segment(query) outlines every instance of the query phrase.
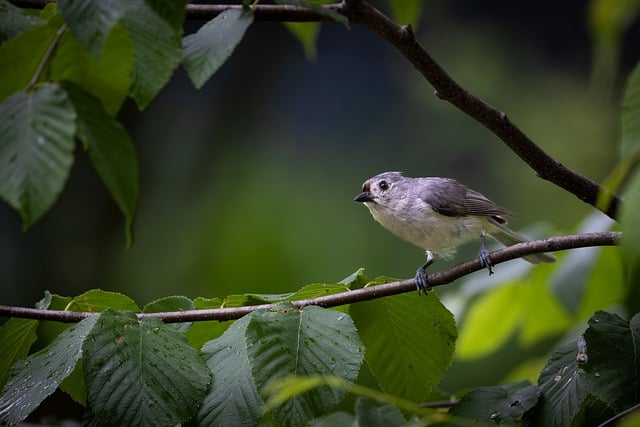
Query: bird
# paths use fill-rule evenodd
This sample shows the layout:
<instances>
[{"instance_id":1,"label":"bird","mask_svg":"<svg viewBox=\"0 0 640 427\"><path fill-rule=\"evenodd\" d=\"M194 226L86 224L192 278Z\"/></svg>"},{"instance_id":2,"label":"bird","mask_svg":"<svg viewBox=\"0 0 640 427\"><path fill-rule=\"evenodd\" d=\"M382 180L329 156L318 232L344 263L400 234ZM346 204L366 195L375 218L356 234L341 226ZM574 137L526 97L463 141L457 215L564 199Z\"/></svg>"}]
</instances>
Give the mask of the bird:
<instances>
[{"instance_id":1,"label":"bird","mask_svg":"<svg viewBox=\"0 0 640 427\"><path fill-rule=\"evenodd\" d=\"M493 265L485 245L485 239L487 235L504 245L508 246L527 241L526 238L508 227L505 217L514 215L511 211L494 203L482 194L451 178L435 177L424 177L416 178L406 177L400 172L389 171L381 173L366 180L362 187L362 192L355 196L354 201L363 203L367 207L374 219L390 232L408 242L425 250L426 262L417 269L415 279L417 289L426 293L430 288L427 282L426 268L439 259L450 259L455 253L457 247L476 238L480 239L480 262L493 275ZM555 262L553 255L546 253L525 255L524 259L534 264Z\"/></svg>"}]
</instances>

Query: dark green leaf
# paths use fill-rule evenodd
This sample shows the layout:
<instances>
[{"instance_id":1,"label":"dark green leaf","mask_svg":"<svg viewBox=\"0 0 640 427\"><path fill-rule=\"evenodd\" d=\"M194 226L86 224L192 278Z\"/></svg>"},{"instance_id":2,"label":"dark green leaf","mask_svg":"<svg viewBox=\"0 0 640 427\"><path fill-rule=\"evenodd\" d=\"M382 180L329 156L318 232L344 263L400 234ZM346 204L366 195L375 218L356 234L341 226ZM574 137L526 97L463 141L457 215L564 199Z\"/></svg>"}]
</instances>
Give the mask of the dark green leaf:
<instances>
[{"instance_id":1,"label":"dark green leaf","mask_svg":"<svg viewBox=\"0 0 640 427\"><path fill-rule=\"evenodd\" d=\"M205 344L202 349L202 353L213 376L212 385L196 418L198 426L253 426L257 425L262 415L262 407L263 403L258 393L251 372L244 335L252 315L249 315L234 322L220 337Z\"/></svg>"},{"instance_id":2,"label":"dark green leaf","mask_svg":"<svg viewBox=\"0 0 640 427\"><path fill-rule=\"evenodd\" d=\"M21 8L14 6L6 0L0 0L0 44L30 29L44 24L44 20L43 20L37 16L27 13Z\"/></svg>"},{"instance_id":3,"label":"dark green leaf","mask_svg":"<svg viewBox=\"0 0 640 427\"><path fill-rule=\"evenodd\" d=\"M625 200L620 217L620 221L623 233L621 249L627 283L635 286L640 278L640 227L637 226L638 216L640 212L640 168L634 174L627 187Z\"/></svg>"},{"instance_id":4,"label":"dark green leaf","mask_svg":"<svg viewBox=\"0 0 640 427\"><path fill-rule=\"evenodd\" d=\"M406 425L406 421L399 409L392 405L388 404L379 406L373 401L367 398L361 397L357 397L355 408L356 410L356 419L359 426L376 427L376 426L383 427L404 426Z\"/></svg>"},{"instance_id":5,"label":"dark green leaf","mask_svg":"<svg viewBox=\"0 0 640 427\"><path fill-rule=\"evenodd\" d=\"M97 420L110 425L174 425L184 422L193 416L202 402L211 379L209 370L197 351L190 346L183 335L167 327L159 319L147 318L140 320L131 312L107 310L100 315L95 327L85 342L83 365L87 390L87 401Z\"/></svg>"},{"instance_id":6,"label":"dark green leaf","mask_svg":"<svg viewBox=\"0 0 640 427\"><path fill-rule=\"evenodd\" d=\"M104 43L115 24L125 15L132 4L132 0L110 0L88 1L59 0L58 5L59 9L78 41L96 58L100 55Z\"/></svg>"},{"instance_id":7,"label":"dark green leaf","mask_svg":"<svg viewBox=\"0 0 640 427\"><path fill-rule=\"evenodd\" d=\"M58 29L52 25L43 25L21 33L0 46L0 70L2 70L2 78L0 78L0 100L3 100L12 94L24 90L35 74L46 52L56 35Z\"/></svg>"},{"instance_id":8,"label":"dark green leaf","mask_svg":"<svg viewBox=\"0 0 640 427\"><path fill-rule=\"evenodd\" d=\"M0 327L0 347L2 350L0 358L0 387L4 385L9 374L9 369L16 361L26 357L32 344L36 341L36 331L38 324L38 320L12 318Z\"/></svg>"},{"instance_id":9,"label":"dark green leaf","mask_svg":"<svg viewBox=\"0 0 640 427\"><path fill-rule=\"evenodd\" d=\"M51 63L49 78L56 81L65 80L75 82L100 99L104 108L109 115L113 116L118 112L128 93L131 82L131 74L133 66L133 46L128 34L121 25L117 25L111 32L105 42L101 55L97 59L89 54L76 40L71 33L67 33L61 40Z\"/></svg>"},{"instance_id":10,"label":"dark green leaf","mask_svg":"<svg viewBox=\"0 0 640 427\"><path fill-rule=\"evenodd\" d=\"M59 387L75 401L83 406L86 406L86 389L84 379L84 373L82 367L82 358L77 363L75 368L62 382Z\"/></svg>"},{"instance_id":11,"label":"dark green leaf","mask_svg":"<svg viewBox=\"0 0 640 427\"><path fill-rule=\"evenodd\" d=\"M156 95L167 83L180 63L182 54L181 31L174 30L171 25L160 17L145 3L141 1L133 5L121 21L127 30L134 47L134 63L132 73L132 83L130 89L130 95L136 102L140 109L144 109Z\"/></svg>"},{"instance_id":12,"label":"dark green leaf","mask_svg":"<svg viewBox=\"0 0 640 427\"><path fill-rule=\"evenodd\" d=\"M640 62L628 78L627 85L624 95L622 115L621 142L621 160L640 160Z\"/></svg>"},{"instance_id":13,"label":"dark green leaf","mask_svg":"<svg viewBox=\"0 0 640 427\"><path fill-rule=\"evenodd\" d=\"M540 393L537 387L532 385L527 380L507 386L500 386L480 387L464 395L460 401L449 410L449 414L470 419L478 422L513 425L521 424L524 413L534 407L538 400Z\"/></svg>"},{"instance_id":14,"label":"dark green leaf","mask_svg":"<svg viewBox=\"0 0 640 427\"><path fill-rule=\"evenodd\" d=\"M593 394L613 408L618 411L626 409L640 400L640 339L640 315L636 314L629 322L623 320L617 315L599 311L589 320L589 327L584 334L586 345L584 353L588 360L584 363L585 381L589 392Z\"/></svg>"},{"instance_id":15,"label":"dark green leaf","mask_svg":"<svg viewBox=\"0 0 640 427\"><path fill-rule=\"evenodd\" d=\"M0 104L0 117L4 117L0 124L0 196L21 213L25 230L39 219L52 205L61 191L67 178L73 159L74 137L76 130L75 120L76 114L66 94L58 85L50 84L33 91L17 93Z\"/></svg>"},{"instance_id":16,"label":"dark green leaf","mask_svg":"<svg viewBox=\"0 0 640 427\"><path fill-rule=\"evenodd\" d=\"M427 397L436 383L440 380L451 363L457 334L453 316L440 302L435 293L430 293L425 297L414 293L394 296L351 305L350 310L367 350L366 360L368 365L383 391L393 395L413 400Z\"/></svg>"},{"instance_id":17,"label":"dark green leaf","mask_svg":"<svg viewBox=\"0 0 640 427\"><path fill-rule=\"evenodd\" d=\"M417 26L420 16L424 0L389 0L393 19L401 25L410 24L415 28Z\"/></svg>"},{"instance_id":18,"label":"dark green leaf","mask_svg":"<svg viewBox=\"0 0 640 427\"><path fill-rule=\"evenodd\" d=\"M171 312L193 310L195 307L194 302L188 298L183 296L169 296L154 301L148 304L143 308L143 312L148 313ZM187 330L191 324L191 322L186 322L180 323L167 324L168 327L181 331Z\"/></svg>"},{"instance_id":19,"label":"dark green leaf","mask_svg":"<svg viewBox=\"0 0 640 427\"><path fill-rule=\"evenodd\" d=\"M578 349L577 342L573 341L562 346L553 353L549 361L542 371L538 380L538 386L542 394L542 398L536 409L535 414L537 425L546 426L569 426L579 419L582 413L587 396L587 392L584 378L585 372L576 360Z\"/></svg>"},{"instance_id":20,"label":"dark green leaf","mask_svg":"<svg viewBox=\"0 0 640 427\"><path fill-rule=\"evenodd\" d=\"M323 418L316 420L311 421L310 425L314 427L359 427L356 423L356 417L353 415L342 411L331 414Z\"/></svg>"},{"instance_id":21,"label":"dark green leaf","mask_svg":"<svg viewBox=\"0 0 640 427\"><path fill-rule=\"evenodd\" d=\"M335 375L348 381L355 381L363 359L364 349L351 318L347 314L314 306L310 306L301 311L289 304L283 302L270 311L260 310L253 313L246 331L247 349L254 378L259 390L263 389L276 379L291 376ZM288 426L299 426L324 413L339 402L345 394L344 390L321 386L289 400L279 407L273 410L273 414L278 423Z\"/></svg>"},{"instance_id":22,"label":"dark green leaf","mask_svg":"<svg viewBox=\"0 0 640 427\"><path fill-rule=\"evenodd\" d=\"M245 34L246 30L253 21L253 14L248 10L228 9L204 25L194 34L183 37L183 63L186 70L195 87L199 89L222 65L230 56Z\"/></svg>"},{"instance_id":23,"label":"dark green leaf","mask_svg":"<svg viewBox=\"0 0 640 427\"><path fill-rule=\"evenodd\" d=\"M138 194L137 169L137 163L134 149L131 140L126 131L117 120L107 114L104 110L99 100L75 84L66 83L65 87L78 115L78 136L84 142L94 167L122 212L125 216L126 222L125 232L127 245L131 246L133 239L133 223Z\"/></svg>"},{"instance_id":24,"label":"dark green leaf","mask_svg":"<svg viewBox=\"0 0 640 427\"><path fill-rule=\"evenodd\" d=\"M172 27L175 32L182 32L182 29L184 18L186 11L186 4L190 1L186 0L144 0L151 9L160 17Z\"/></svg>"},{"instance_id":25,"label":"dark green leaf","mask_svg":"<svg viewBox=\"0 0 640 427\"><path fill-rule=\"evenodd\" d=\"M0 424L16 424L28 416L45 398L53 393L61 382L71 373L82 354L82 344L96 322L96 317L89 317L67 329L49 346L41 351L30 356L26 359L17 363L12 370L11 375L0 396Z\"/></svg>"}]
</instances>

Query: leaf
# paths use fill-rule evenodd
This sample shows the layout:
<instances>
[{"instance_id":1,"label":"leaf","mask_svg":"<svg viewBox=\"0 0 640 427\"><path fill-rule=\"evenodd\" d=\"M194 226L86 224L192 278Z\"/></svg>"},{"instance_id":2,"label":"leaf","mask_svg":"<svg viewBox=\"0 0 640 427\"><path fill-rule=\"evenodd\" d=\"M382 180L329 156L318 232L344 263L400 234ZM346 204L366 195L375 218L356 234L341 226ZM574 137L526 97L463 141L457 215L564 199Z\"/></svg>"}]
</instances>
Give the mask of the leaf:
<instances>
[{"instance_id":1,"label":"leaf","mask_svg":"<svg viewBox=\"0 0 640 427\"><path fill-rule=\"evenodd\" d=\"M315 60L317 57L317 48L316 50L317 39L320 31L321 25L320 23L312 22L283 22L284 26L289 30L300 43L302 46L307 60Z\"/></svg>"},{"instance_id":2,"label":"leaf","mask_svg":"<svg viewBox=\"0 0 640 427\"><path fill-rule=\"evenodd\" d=\"M45 21L37 16L27 13L21 8L17 7L5 0L0 0L0 43L3 43L12 38L32 28L43 25Z\"/></svg>"},{"instance_id":3,"label":"leaf","mask_svg":"<svg viewBox=\"0 0 640 427\"><path fill-rule=\"evenodd\" d=\"M169 312L193 310L195 307L194 302L188 298L183 296L169 296L154 301L146 305L143 309L143 313L150 313ZM183 322L179 323L167 324L166 326L179 331L184 331L188 329L192 322Z\"/></svg>"},{"instance_id":4,"label":"leaf","mask_svg":"<svg viewBox=\"0 0 640 427\"><path fill-rule=\"evenodd\" d=\"M310 10L323 16L329 17L333 20L342 24L348 28L349 24L348 18L332 9L323 6L321 5L328 2L324 1L319 1L291 0L276 0L275 2L279 4L286 5L293 5L306 8Z\"/></svg>"},{"instance_id":5,"label":"leaf","mask_svg":"<svg viewBox=\"0 0 640 427\"><path fill-rule=\"evenodd\" d=\"M525 412L533 408L537 402L540 394L538 388L527 381L517 383L504 386L479 387L464 395L457 404L449 410L449 414L474 420L474 421L489 424L496 424L517 425L521 423Z\"/></svg>"},{"instance_id":6,"label":"leaf","mask_svg":"<svg viewBox=\"0 0 640 427\"><path fill-rule=\"evenodd\" d=\"M205 321L193 322L185 334L186 337L189 342L194 348L199 349L208 341L220 337L234 321L221 321L213 320L211 321ZM194 300L194 305L196 309L205 309L220 308L222 303L221 298L212 298L210 299L199 297Z\"/></svg>"},{"instance_id":7,"label":"leaf","mask_svg":"<svg viewBox=\"0 0 640 427\"><path fill-rule=\"evenodd\" d=\"M88 337L83 348L84 353L83 366L87 391L87 401L97 420L110 425L174 425L184 422L193 416L202 402L211 379L210 372L196 350L189 345L183 335L167 327L159 319L147 318L139 320L133 312L107 310L100 315L95 327Z\"/></svg>"},{"instance_id":8,"label":"leaf","mask_svg":"<svg viewBox=\"0 0 640 427\"><path fill-rule=\"evenodd\" d=\"M105 112L99 100L74 83L65 83L64 86L77 112L78 136L84 143L95 169L125 217L125 234L127 246L131 246L133 239L133 223L138 195L138 176L136 156L130 137L120 123Z\"/></svg>"},{"instance_id":9,"label":"leaf","mask_svg":"<svg viewBox=\"0 0 640 427\"><path fill-rule=\"evenodd\" d=\"M622 123L621 132L621 141L620 154L621 160L628 160L635 159L636 161L640 160L640 63L638 63L628 78L626 88L624 93L623 106L621 118Z\"/></svg>"},{"instance_id":10,"label":"leaf","mask_svg":"<svg viewBox=\"0 0 640 427\"><path fill-rule=\"evenodd\" d=\"M222 65L230 56L243 37L247 29L253 21L253 14L247 9L228 9L202 26L196 33L183 38L183 63L186 70L195 87L200 89L204 84Z\"/></svg>"},{"instance_id":11,"label":"leaf","mask_svg":"<svg viewBox=\"0 0 640 427\"><path fill-rule=\"evenodd\" d=\"M109 309L120 310L141 311L136 303L129 297L118 292L106 291L99 289L92 289L78 296L74 297L65 309L75 311L98 312L102 312Z\"/></svg>"},{"instance_id":12,"label":"leaf","mask_svg":"<svg viewBox=\"0 0 640 427\"><path fill-rule=\"evenodd\" d=\"M11 318L0 327L0 346L3 350L0 360L0 387L4 385L9 374L9 369L16 361L26 357L32 344L37 340L36 331L38 324L38 320Z\"/></svg>"},{"instance_id":13,"label":"leaf","mask_svg":"<svg viewBox=\"0 0 640 427\"><path fill-rule=\"evenodd\" d=\"M47 50L54 39L58 29L52 25L44 25L28 30L18 35L7 42L0 45L0 70L2 70L2 77L0 80L0 100L4 100L10 95L25 89L35 74Z\"/></svg>"},{"instance_id":14,"label":"leaf","mask_svg":"<svg viewBox=\"0 0 640 427\"><path fill-rule=\"evenodd\" d=\"M30 356L26 359L17 363L12 370L11 375L0 396L0 424L16 424L25 419L43 400L54 392L63 379L71 373L82 354L82 345L87 335L96 324L96 317L90 317L83 320L64 331L51 345L41 351Z\"/></svg>"},{"instance_id":15,"label":"leaf","mask_svg":"<svg viewBox=\"0 0 640 427\"><path fill-rule=\"evenodd\" d=\"M440 302L435 293L431 293L424 297L406 294L350 305L350 311L362 339L367 349L366 361L382 390L387 393L414 401L428 396L434 386L441 378L451 363L457 334L453 316Z\"/></svg>"},{"instance_id":16,"label":"leaf","mask_svg":"<svg viewBox=\"0 0 640 427\"><path fill-rule=\"evenodd\" d=\"M133 4L121 21L127 30L134 46L134 63L132 73L132 83L130 89L130 95L136 102L140 109L144 109L155 96L167 83L180 63L182 51L181 38L181 30L174 29L171 24L164 20L154 12L146 2L139 1ZM173 0L176 4L171 7L185 6L187 0Z\"/></svg>"},{"instance_id":17,"label":"leaf","mask_svg":"<svg viewBox=\"0 0 640 427\"><path fill-rule=\"evenodd\" d=\"M381 427L406 426L406 421L401 412L394 406L389 404L378 406L370 399L362 397L358 397L355 404L357 425L361 426L374 427L378 426Z\"/></svg>"},{"instance_id":18,"label":"leaf","mask_svg":"<svg viewBox=\"0 0 640 427\"><path fill-rule=\"evenodd\" d=\"M299 310L287 303L280 303L272 311L258 310L252 314L245 334L249 359L253 375L258 389L263 389L276 379L291 376L335 375L348 381L354 381L358 374L363 358L364 349L351 318L347 314L314 306ZM292 399L272 411L277 423L288 426L299 426L324 413L339 402L345 394L344 390L322 386Z\"/></svg>"},{"instance_id":19,"label":"leaf","mask_svg":"<svg viewBox=\"0 0 640 427\"><path fill-rule=\"evenodd\" d=\"M536 409L535 415L536 419L534 425L549 426L562 426L575 425L574 421L580 416L587 397L587 392L584 378L585 372L577 362L576 357L578 349L577 342L573 341L560 347L553 353L549 361L542 371L538 380L538 386L542 394L542 398Z\"/></svg>"},{"instance_id":20,"label":"leaf","mask_svg":"<svg viewBox=\"0 0 640 427\"><path fill-rule=\"evenodd\" d=\"M62 38L50 65L49 78L55 81L67 80L76 83L100 99L104 108L109 115L114 116L119 110L129 91L134 54L132 42L126 30L121 25L117 25L106 39L100 56L96 58L88 53L68 31Z\"/></svg>"},{"instance_id":21,"label":"leaf","mask_svg":"<svg viewBox=\"0 0 640 427\"><path fill-rule=\"evenodd\" d=\"M182 32L182 28L186 11L186 4L189 2L185 0L144 0L151 10L169 24L174 31L178 32Z\"/></svg>"},{"instance_id":22,"label":"leaf","mask_svg":"<svg viewBox=\"0 0 640 427\"><path fill-rule=\"evenodd\" d=\"M640 314L636 314L628 323L615 314L598 311L589 321L589 327L583 335L586 342L585 353L589 360L584 364L585 382L589 391L617 411L622 411L637 403L640 399Z\"/></svg>"},{"instance_id":23,"label":"leaf","mask_svg":"<svg viewBox=\"0 0 640 427\"><path fill-rule=\"evenodd\" d=\"M259 395L251 373L245 339L245 331L252 315L247 315L233 323L220 337L205 344L202 349L202 354L212 374L213 379L211 387L196 417L196 424L200 426L220 426L224 425L241 426L253 426L257 425L262 415L262 400Z\"/></svg>"},{"instance_id":24,"label":"leaf","mask_svg":"<svg viewBox=\"0 0 640 427\"><path fill-rule=\"evenodd\" d=\"M65 92L57 84L49 84L34 91L17 93L0 104L0 116L4 118L0 124L0 194L9 204L20 212L25 230L39 219L52 205L60 193L67 178L73 159L74 137L76 130L75 120L76 114Z\"/></svg>"},{"instance_id":25,"label":"leaf","mask_svg":"<svg viewBox=\"0 0 640 427\"><path fill-rule=\"evenodd\" d=\"M640 170L637 170L631 179L627 187L625 202L622 206L622 211L620 217L620 222L622 226L622 240L621 251L627 283L635 285L640 277L640 227L637 226L638 213L640 212Z\"/></svg>"},{"instance_id":26,"label":"leaf","mask_svg":"<svg viewBox=\"0 0 640 427\"><path fill-rule=\"evenodd\" d=\"M420 16L422 8L423 0L389 0L392 16L395 21L402 25L407 24L411 24L414 28L417 26Z\"/></svg>"},{"instance_id":27,"label":"leaf","mask_svg":"<svg viewBox=\"0 0 640 427\"><path fill-rule=\"evenodd\" d=\"M58 0L58 7L75 36L82 46L90 52L95 57L99 56L105 41L116 23L126 14L132 3L132 0L110 0L88 1Z\"/></svg>"}]
</instances>

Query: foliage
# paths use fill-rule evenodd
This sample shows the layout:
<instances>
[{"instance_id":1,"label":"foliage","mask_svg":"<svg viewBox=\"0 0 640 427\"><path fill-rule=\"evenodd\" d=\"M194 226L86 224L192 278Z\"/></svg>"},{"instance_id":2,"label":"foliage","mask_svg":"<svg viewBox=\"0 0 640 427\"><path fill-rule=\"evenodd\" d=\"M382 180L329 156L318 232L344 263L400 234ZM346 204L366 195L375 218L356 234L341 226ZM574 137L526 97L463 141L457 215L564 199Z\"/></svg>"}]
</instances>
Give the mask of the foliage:
<instances>
[{"instance_id":1,"label":"foliage","mask_svg":"<svg viewBox=\"0 0 640 427\"><path fill-rule=\"evenodd\" d=\"M255 425L271 423L284 426L440 424L469 425L469 419L493 423L549 425L599 424L639 403L640 361L637 353L640 319L637 314L628 321L614 313L617 303L638 292L635 284L640 277L640 234L634 222L640 207L640 172L635 167L640 157L640 67L636 67L626 87L622 117L620 163L609 180L615 193L627 181L627 198L620 218L625 240L621 250L594 250L586 257L565 257L556 267L542 266L525 279L513 277L467 303L470 308L457 321L433 291L426 296L407 294L329 309L311 306L298 309L290 302L386 282L384 278L369 280L360 270L338 284L311 284L294 293L280 295L240 294L221 299L166 297L140 308L124 295L94 289L73 298L46 293L38 308L96 313L73 325L27 319L11 319L0 328L0 423L12 426L21 422L58 388L85 407L90 425ZM134 100L140 109L146 108L182 63L196 88L201 88L232 54L253 22L252 6L225 11L188 36L182 34L186 1L164 0L59 1L38 12L27 12L0 0L0 66L5 73L0 83L0 196L21 214L24 228L30 227L50 209L62 191L74 161L75 140L80 141L101 180L124 215L127 244L133 242L133 222L138 197L137 160L131 138L116 116L126 98ZM437 387L458 362L470 363L483 357L492 357L511 345L531 353L542 348L541 364L518 371L537 375L537 383L519 381L453 393L457 402L448 411L423 407L421 403L449 396ZM270 310L256 310L235 321L166 324L147 313L247 306L258 303L275 303ZM606 20L606 2L594 2L592 17L596 38L618 38L624 23L620 16ZM418 1L389 0L390 11L398 22L416 24L422 2ZM286 24L302 44L308 57L313 57L319 24ZM290 1L347 25L346 17L312 2ZM640 307L629 304L626 314L638 312ZM637 3L627 2L632 14L637 14Z\"/></svg>"}]
</instances>

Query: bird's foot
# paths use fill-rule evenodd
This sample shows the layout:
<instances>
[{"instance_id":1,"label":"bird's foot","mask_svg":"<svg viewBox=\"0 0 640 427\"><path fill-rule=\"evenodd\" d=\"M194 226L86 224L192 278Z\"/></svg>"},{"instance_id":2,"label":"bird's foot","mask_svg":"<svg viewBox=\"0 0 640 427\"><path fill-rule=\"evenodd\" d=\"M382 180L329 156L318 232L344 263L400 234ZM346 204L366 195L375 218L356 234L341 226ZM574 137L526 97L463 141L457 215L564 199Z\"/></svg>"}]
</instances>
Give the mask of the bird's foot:
<instances>
[{"instance_id":1,"label":"bird's foot","mask_svg":"<svg viewBox=\"0 0 640 427\"><path fill-rule=\"evenodd\" d=\"M427 275L425 271L425 267L423 266L416 271L415 281L419 296L423 291L425 295L431 290L431 286L427 283Z\"/></svg>"},{"instance_id":2,"label":"bird's foot","mask_svg":"<svg viewBox=\"0 0 640 427\"><path fill-rule=\"evenodd\" d=\"M488 269L490 275L494 274L493 268L493 264L491 260L489 252L486 248L485 243L485 237L483 234L481 237L481 244L479 256L480 262L482 266Z\"/></svg>"}]
</instances>

